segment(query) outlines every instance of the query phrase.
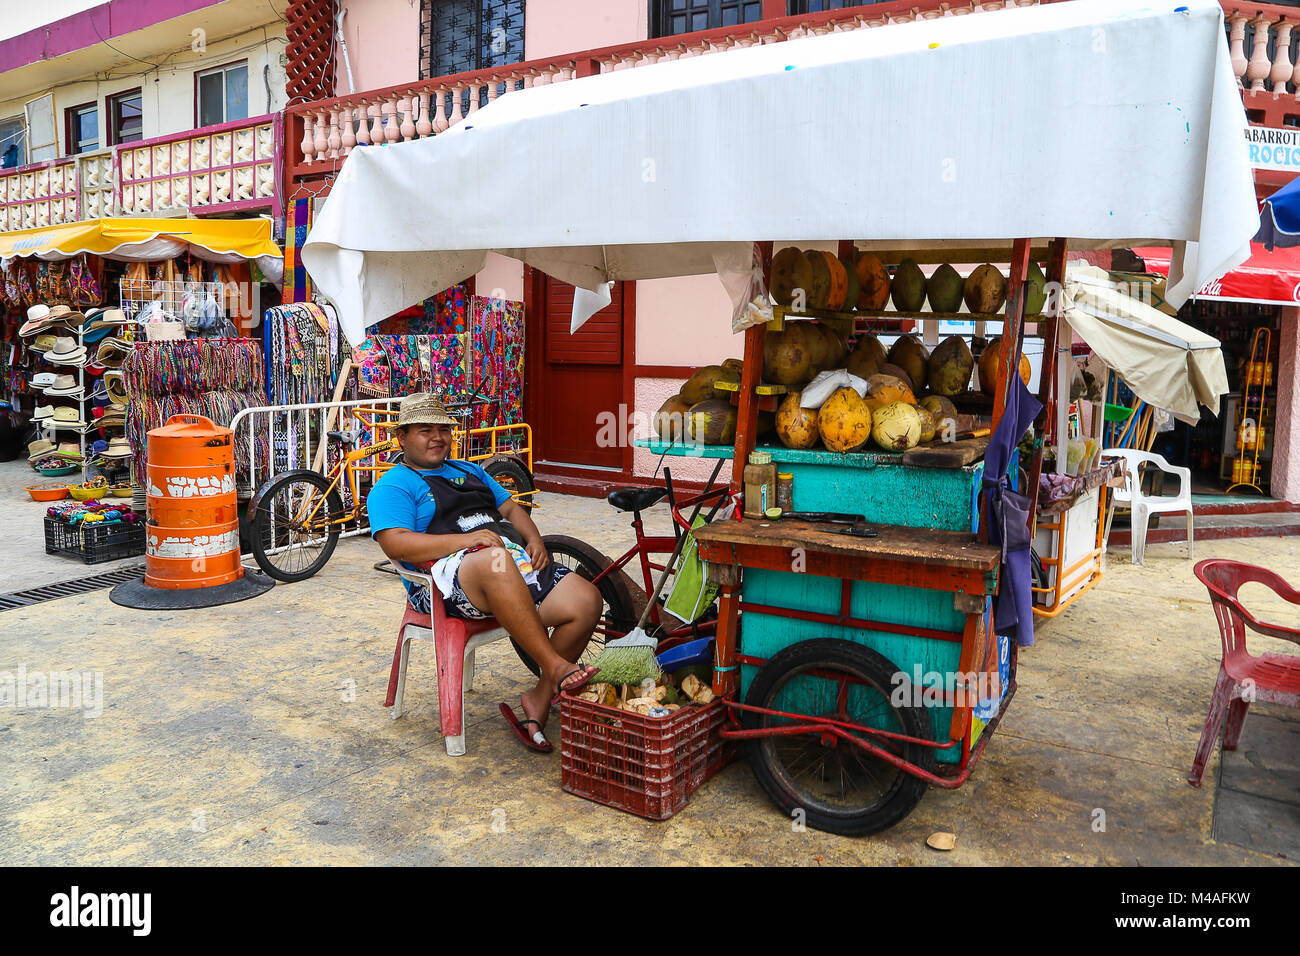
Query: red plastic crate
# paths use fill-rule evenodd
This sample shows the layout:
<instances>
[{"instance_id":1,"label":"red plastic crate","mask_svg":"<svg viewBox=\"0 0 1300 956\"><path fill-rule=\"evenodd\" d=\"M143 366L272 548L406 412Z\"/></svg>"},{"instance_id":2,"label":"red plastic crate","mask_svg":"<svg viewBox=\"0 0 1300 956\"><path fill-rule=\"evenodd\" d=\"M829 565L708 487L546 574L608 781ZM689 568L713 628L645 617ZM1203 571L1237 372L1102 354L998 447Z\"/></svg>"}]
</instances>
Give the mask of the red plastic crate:
<instances>
[{"instance_id":1,"label":"red plastic crate","mask_svg":"<svg viewBox=\"0 0 1300 956\"><path fill-rule=\"evenodd\" d=\"M718 734L726 722L726 709L718 699L705 706L685 706L666 717L649 717L565 695L561 697L560 714L562 770L562 788L567 792L650 819L666 820L685 806L691 794L737 755L739 748Z\"/></svg>"}]
</instances>

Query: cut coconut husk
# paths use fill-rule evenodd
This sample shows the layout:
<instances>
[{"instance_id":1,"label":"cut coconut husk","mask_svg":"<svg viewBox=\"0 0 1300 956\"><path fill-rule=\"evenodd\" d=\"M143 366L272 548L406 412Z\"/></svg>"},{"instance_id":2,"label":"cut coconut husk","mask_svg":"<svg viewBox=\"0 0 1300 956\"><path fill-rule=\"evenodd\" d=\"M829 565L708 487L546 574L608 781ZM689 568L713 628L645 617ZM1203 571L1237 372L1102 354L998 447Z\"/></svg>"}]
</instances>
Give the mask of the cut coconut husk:
<instances>
[{"instance_id":1,"label":"cut coconut husk","mask_svg":"<svg viewBox=\"0 0 1300 956\"><path fill-rule=\"evenodd\" d=\"M769 290L775 302L780 305L791 306L796 289L803 289L806 296L812 284L812 267L808 259L802 251L795 247L785 247L775 254L772 261L769 283Z\"/></svg>"}]
</instances>

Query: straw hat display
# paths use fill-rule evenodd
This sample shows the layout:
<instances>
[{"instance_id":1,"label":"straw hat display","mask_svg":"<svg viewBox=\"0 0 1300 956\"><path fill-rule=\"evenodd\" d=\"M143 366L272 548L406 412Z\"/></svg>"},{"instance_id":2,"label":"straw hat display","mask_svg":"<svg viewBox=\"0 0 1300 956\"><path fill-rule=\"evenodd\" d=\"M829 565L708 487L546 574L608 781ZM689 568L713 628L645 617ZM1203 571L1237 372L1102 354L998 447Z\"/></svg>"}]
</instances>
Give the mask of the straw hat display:
<instances>
[{"instance_id":1,"label":"straw hat display","mask_svg":"<svg viewBox=\"0 0 1300 956\"><path fill-rule=\"evenodd\" d=\"M48 363L59 365L82 366L86 365L87 352L84 346L79 345L73 337L57 337L53 348L45 353L45 359Z\"/></svg>"},{"instance_id":2,"label":"straw hat display","mask_svg":"<svg viewBox=\"0 0 1300 956\"><path fill-rule=\"evenodd\" d=\"M123 376L120 370L110 370L105 372L102 380L108 396L113 403L125 406L129 400L125 385Z\"/></svg>"},{"instance_id":3,"label":"straw hat display","mask_svg":"<svg viewBox=\"0 0 1300 956\"><path fill-rule=\"evenodd\" d=\"M75 376L68 374L56 375L53 384L43 389L44 393L48 396L70 397L79 399L84 398L84 387L80 384Z\"/></svg>"},{"instance_id":4,"label":"straw hat display","mask_svg":"<svg viewBox=\"0 0 1300 956\"><path fill-rule=\"evenodd\" d=\"M103 457L110 458L130 458L133 454L129 443L125 437L117 437L110 440L106 449L100 453Z\"/></svg>"},{"instance_id":5,"label":"straw hat display","mask_svg":"<svg viewBox=\"0 0 1300 956\"><path fill-rule=\"evenodd\" d=\"M120 368L126 358L130 353L132 348L131 344L115 337L105 338L99 345L95 357L95 364L102 366L107 369L115 369Z\"/></svg>"},{"instance_id":6,"label":"straw hat display","mask_svg":"<svg viewBox=\"0 0 1300 956\"><path fill-rule=\"evenodd\" d=\"M80 418L78 409L70 406L62 406L54 409L49 423L56 428L80 429L85 427L86 422Z\"/></svg>"}]
</instances>

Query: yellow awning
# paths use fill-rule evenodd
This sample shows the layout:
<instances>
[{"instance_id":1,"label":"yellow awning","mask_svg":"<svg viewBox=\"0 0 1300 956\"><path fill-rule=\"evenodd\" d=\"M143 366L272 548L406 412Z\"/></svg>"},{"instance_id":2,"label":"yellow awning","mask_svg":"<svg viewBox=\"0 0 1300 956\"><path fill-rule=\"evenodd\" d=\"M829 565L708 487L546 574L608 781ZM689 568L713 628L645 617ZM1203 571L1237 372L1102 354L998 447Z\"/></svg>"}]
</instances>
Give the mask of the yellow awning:
<instances>
[{"instance_id":1,"label":"yellow awning","mask_svg":"<svg viewBox=\"0 0 1300 956\"><path fill-rule=\"evenodd\" d=\"M271 239L271 222L267 219L201 219L103 218L4 233L0 233L0 258L33 257L44 259L64 259L84 252L116 259L141 260L168 258L189 251L201 259L255 258L263 256L282 258L282 251Z\"/></svg>"}]
</instances>

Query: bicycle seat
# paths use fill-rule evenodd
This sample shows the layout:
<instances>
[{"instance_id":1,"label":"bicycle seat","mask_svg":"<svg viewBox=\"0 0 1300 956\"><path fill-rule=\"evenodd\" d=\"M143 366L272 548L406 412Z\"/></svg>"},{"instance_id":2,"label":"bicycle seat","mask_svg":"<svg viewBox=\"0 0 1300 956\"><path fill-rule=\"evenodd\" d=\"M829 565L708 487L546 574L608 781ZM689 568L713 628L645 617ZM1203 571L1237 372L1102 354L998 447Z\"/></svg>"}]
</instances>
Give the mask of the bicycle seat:
<instances>
[{"instance_id":1,"label":"bicycle seat","mask_svg":"<svg viewBox=\"0 0 1300 956\"><path fill-rule=\"evenodd\" d=\"M622 488L610 492L607 499L610 504L619 511L628 512L637 512L652 506L667 496L667 489L659 486L650 488Z\"/></svg>"}]
</instances>

